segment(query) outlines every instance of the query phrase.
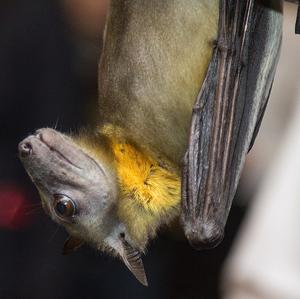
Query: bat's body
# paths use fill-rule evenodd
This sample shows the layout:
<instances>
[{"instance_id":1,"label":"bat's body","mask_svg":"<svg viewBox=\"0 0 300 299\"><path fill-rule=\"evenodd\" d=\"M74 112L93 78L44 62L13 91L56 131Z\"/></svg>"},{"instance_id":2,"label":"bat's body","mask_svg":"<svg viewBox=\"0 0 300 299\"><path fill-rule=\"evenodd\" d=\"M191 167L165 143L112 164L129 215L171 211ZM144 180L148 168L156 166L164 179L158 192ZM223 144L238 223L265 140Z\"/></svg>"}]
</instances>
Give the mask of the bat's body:
<instances>
[{"instance_id":1,"label":"bat's body","mask_svg":"<svg viewBox=\"0 0 300 299\"><path fill-rule=\"evenodd\" d=\"M184 1L178 0L159 1L136 0L126 1L113 0L112 6L107 25L104 49L100 69L100 118L101 122L112 124L123 129L126 138L130 139L158 155L167 158L178 167L182 162L183 155L186 149L191 117L192 108L205 76L217 35L219 9L218 0L205 1L193 0Z\"/></svg>"},{"instance_id":2,"label":"bat's body","mask_svg":"<svg viewBox=\"0 0 300 299\"><path fill-rule=\"evenodd\" d=\"M171 1L145 1L136 0L128 2L120 1L112 1L112 6L107 25L104 49L100 67L100 122L99 131L109 139L116 159L117 173L125 199L120 199L119 204L120 215L131 231L134 239L138 239L142 249L145 245L149 236L153 236L159 226L168 222L179 215L181 195L180 185L183 156L187 144L193 104L205 77L217 35L218 15L219 9L217 0L205 2L195 0L183 2L179 0ZM124 147L123 143L129 143L120 158L118 147ZM141 166L137 168L137 158ZM141 204L144 209L140 209Z\"/></svg>"},{"instance_id":3,"label":"bat's body","mask_svg":"<svg viewBox=\"0 0 300 299\"><path fill-rule=\"evenodd\" d=\"M188 239L195 247L202 247L208 243L214 244L220 240L246 152L262 116L274 74L280 42L280 9L271 4L265 8L261 4L255 5L250 0L239 6L239 1L211 0L130 1L112 0L107 23L99 80L100 94L99 100L100 114L99 126L92 132L82 131L79 135L70 138L51 129L43 129L23 141L19 147L20 155L26 169L40 192L45 209L54 221L64 225L72 237L65 245L66 252L78 247L84 242L121 257L127 266L142 283L147 283L142 264L140 254L161 225L167 224L181 213L181 192L183 199L182 219ZM258 52L251 58L258 63L257 67L248 67L250 49ZM254 36L258 29L263 47L260 52ZM270 51L270 58L261 59ZM251 89L245 89L247 80ZM183 160L187 146L188 151Z\"/></svg>"}]
</instances>

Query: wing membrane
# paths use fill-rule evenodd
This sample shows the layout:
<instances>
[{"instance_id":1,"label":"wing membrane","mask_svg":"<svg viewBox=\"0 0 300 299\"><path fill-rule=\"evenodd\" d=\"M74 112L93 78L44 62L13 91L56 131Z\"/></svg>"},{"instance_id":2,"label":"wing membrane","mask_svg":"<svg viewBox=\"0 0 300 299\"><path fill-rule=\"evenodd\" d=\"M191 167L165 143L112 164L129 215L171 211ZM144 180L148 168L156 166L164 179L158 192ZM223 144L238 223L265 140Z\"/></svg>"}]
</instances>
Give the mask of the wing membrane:
<instances>
[{"instance_id":1,"label":"wing membrane","mask_svg":"<svg viewBox=\"0 0 300 299\"><path fill-rule=\"evenodd\" d=\"M220 0L219 30L217 43L207 75L195 104L192 117L189 145L184 161L182 185L182 220L187 238L194 247L199 248L211 247L217 245L223 237L224 229L246 155L248 151L252 137L255 132L256 123L261 121L261 116L267 101L274 75L280 48L282 20L281 15L281 1L227 0Z\"/></svg>"}]
</instances>

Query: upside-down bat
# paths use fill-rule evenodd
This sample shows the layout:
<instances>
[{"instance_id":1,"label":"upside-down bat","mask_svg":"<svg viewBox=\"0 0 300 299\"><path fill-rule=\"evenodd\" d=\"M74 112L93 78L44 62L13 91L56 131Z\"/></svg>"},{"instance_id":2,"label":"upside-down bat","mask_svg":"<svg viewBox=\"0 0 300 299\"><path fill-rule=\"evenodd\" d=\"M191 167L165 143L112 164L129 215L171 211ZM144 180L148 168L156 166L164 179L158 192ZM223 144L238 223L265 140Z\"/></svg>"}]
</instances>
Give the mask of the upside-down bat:
<instances>
[{"instance_id":1,"label":"upside-down bat","mask_svg":"<svg viewBox=\"0 0 300 299\"><path fill-rule=\"evenodd\" d=\"M141 258L149 239L154 237L159 227L166 225L179 216L187 238L194 248L204 248L215 246L222 240L225 225L246 155L253 143L261 122L270 92L280 49L282 24L282 1L236 0L127 0L112 0L107 18L103 50L99 72L99 119L97 127L83 130L76 136L68 136L49 128L39 130L19 143L19 154L25 168L39 191L44 209L54 221L64 226L70 235L64 247L65 254L85 243L120 257L140 282L147 286L147 281Z\"/></svg>"}]
</instances>

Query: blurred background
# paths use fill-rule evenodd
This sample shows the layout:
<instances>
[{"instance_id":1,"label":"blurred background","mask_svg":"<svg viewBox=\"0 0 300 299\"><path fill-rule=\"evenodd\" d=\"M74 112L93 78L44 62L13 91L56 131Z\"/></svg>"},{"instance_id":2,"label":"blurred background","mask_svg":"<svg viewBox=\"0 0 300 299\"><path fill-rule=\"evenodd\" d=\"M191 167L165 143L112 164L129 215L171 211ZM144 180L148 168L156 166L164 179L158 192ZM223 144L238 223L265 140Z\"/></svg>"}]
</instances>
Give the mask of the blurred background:
<instances>
[{"instance_id":1,"label":"blurred background","mask_svg":"<svg viewBox=\"0 0 300 299\"><path fill-rule=\"evenodd\" d=\"M300 97L299 84L300 61L299 57L300 39L293 34L297 7L291 3L285 5L283 51L267 112L258 139L249 157L228 223L225 240L218 248L209 251L197 252L191 249L186 242L162 233L151 245L144 259L150 287L143 288L120 262L86 247L69 256L62 256L62 247L67 235L65 231L49 220L40 207L38 194L23 169L17 157L17 143L39 127L54 127L63 132L74 131L90 122L97 110L97 71L102 43L102 34L109 0L1 0L0 5L0 196L0 298L157 298L222 298L225 292L220 286L226 282L226 277L235 277L229 261L224 273L223 266L245 215L263 181L279 150L294 108ZM235 248L240 247L237 239Z\"/></svg>"}]
</instances>

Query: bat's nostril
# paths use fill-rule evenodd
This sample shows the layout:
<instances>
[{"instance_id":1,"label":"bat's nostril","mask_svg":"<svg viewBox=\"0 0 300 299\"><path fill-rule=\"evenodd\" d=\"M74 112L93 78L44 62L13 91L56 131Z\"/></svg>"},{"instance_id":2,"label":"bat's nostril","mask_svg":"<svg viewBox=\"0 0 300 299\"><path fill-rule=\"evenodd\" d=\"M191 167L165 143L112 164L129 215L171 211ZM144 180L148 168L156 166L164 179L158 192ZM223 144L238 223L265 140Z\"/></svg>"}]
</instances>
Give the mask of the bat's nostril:
<instances>
[{"instance_id":1,"label":"bat's nostril","mask_svg":"<svg viewBox=\"0 0 300 299\"><path fill-rule=\"evenodd\" d=\"M31 155L32 151L32 145L28 142L23 142L19 144L19 152L21 157L24 158L25 158Z\"/></svg>"}]
</instances>

